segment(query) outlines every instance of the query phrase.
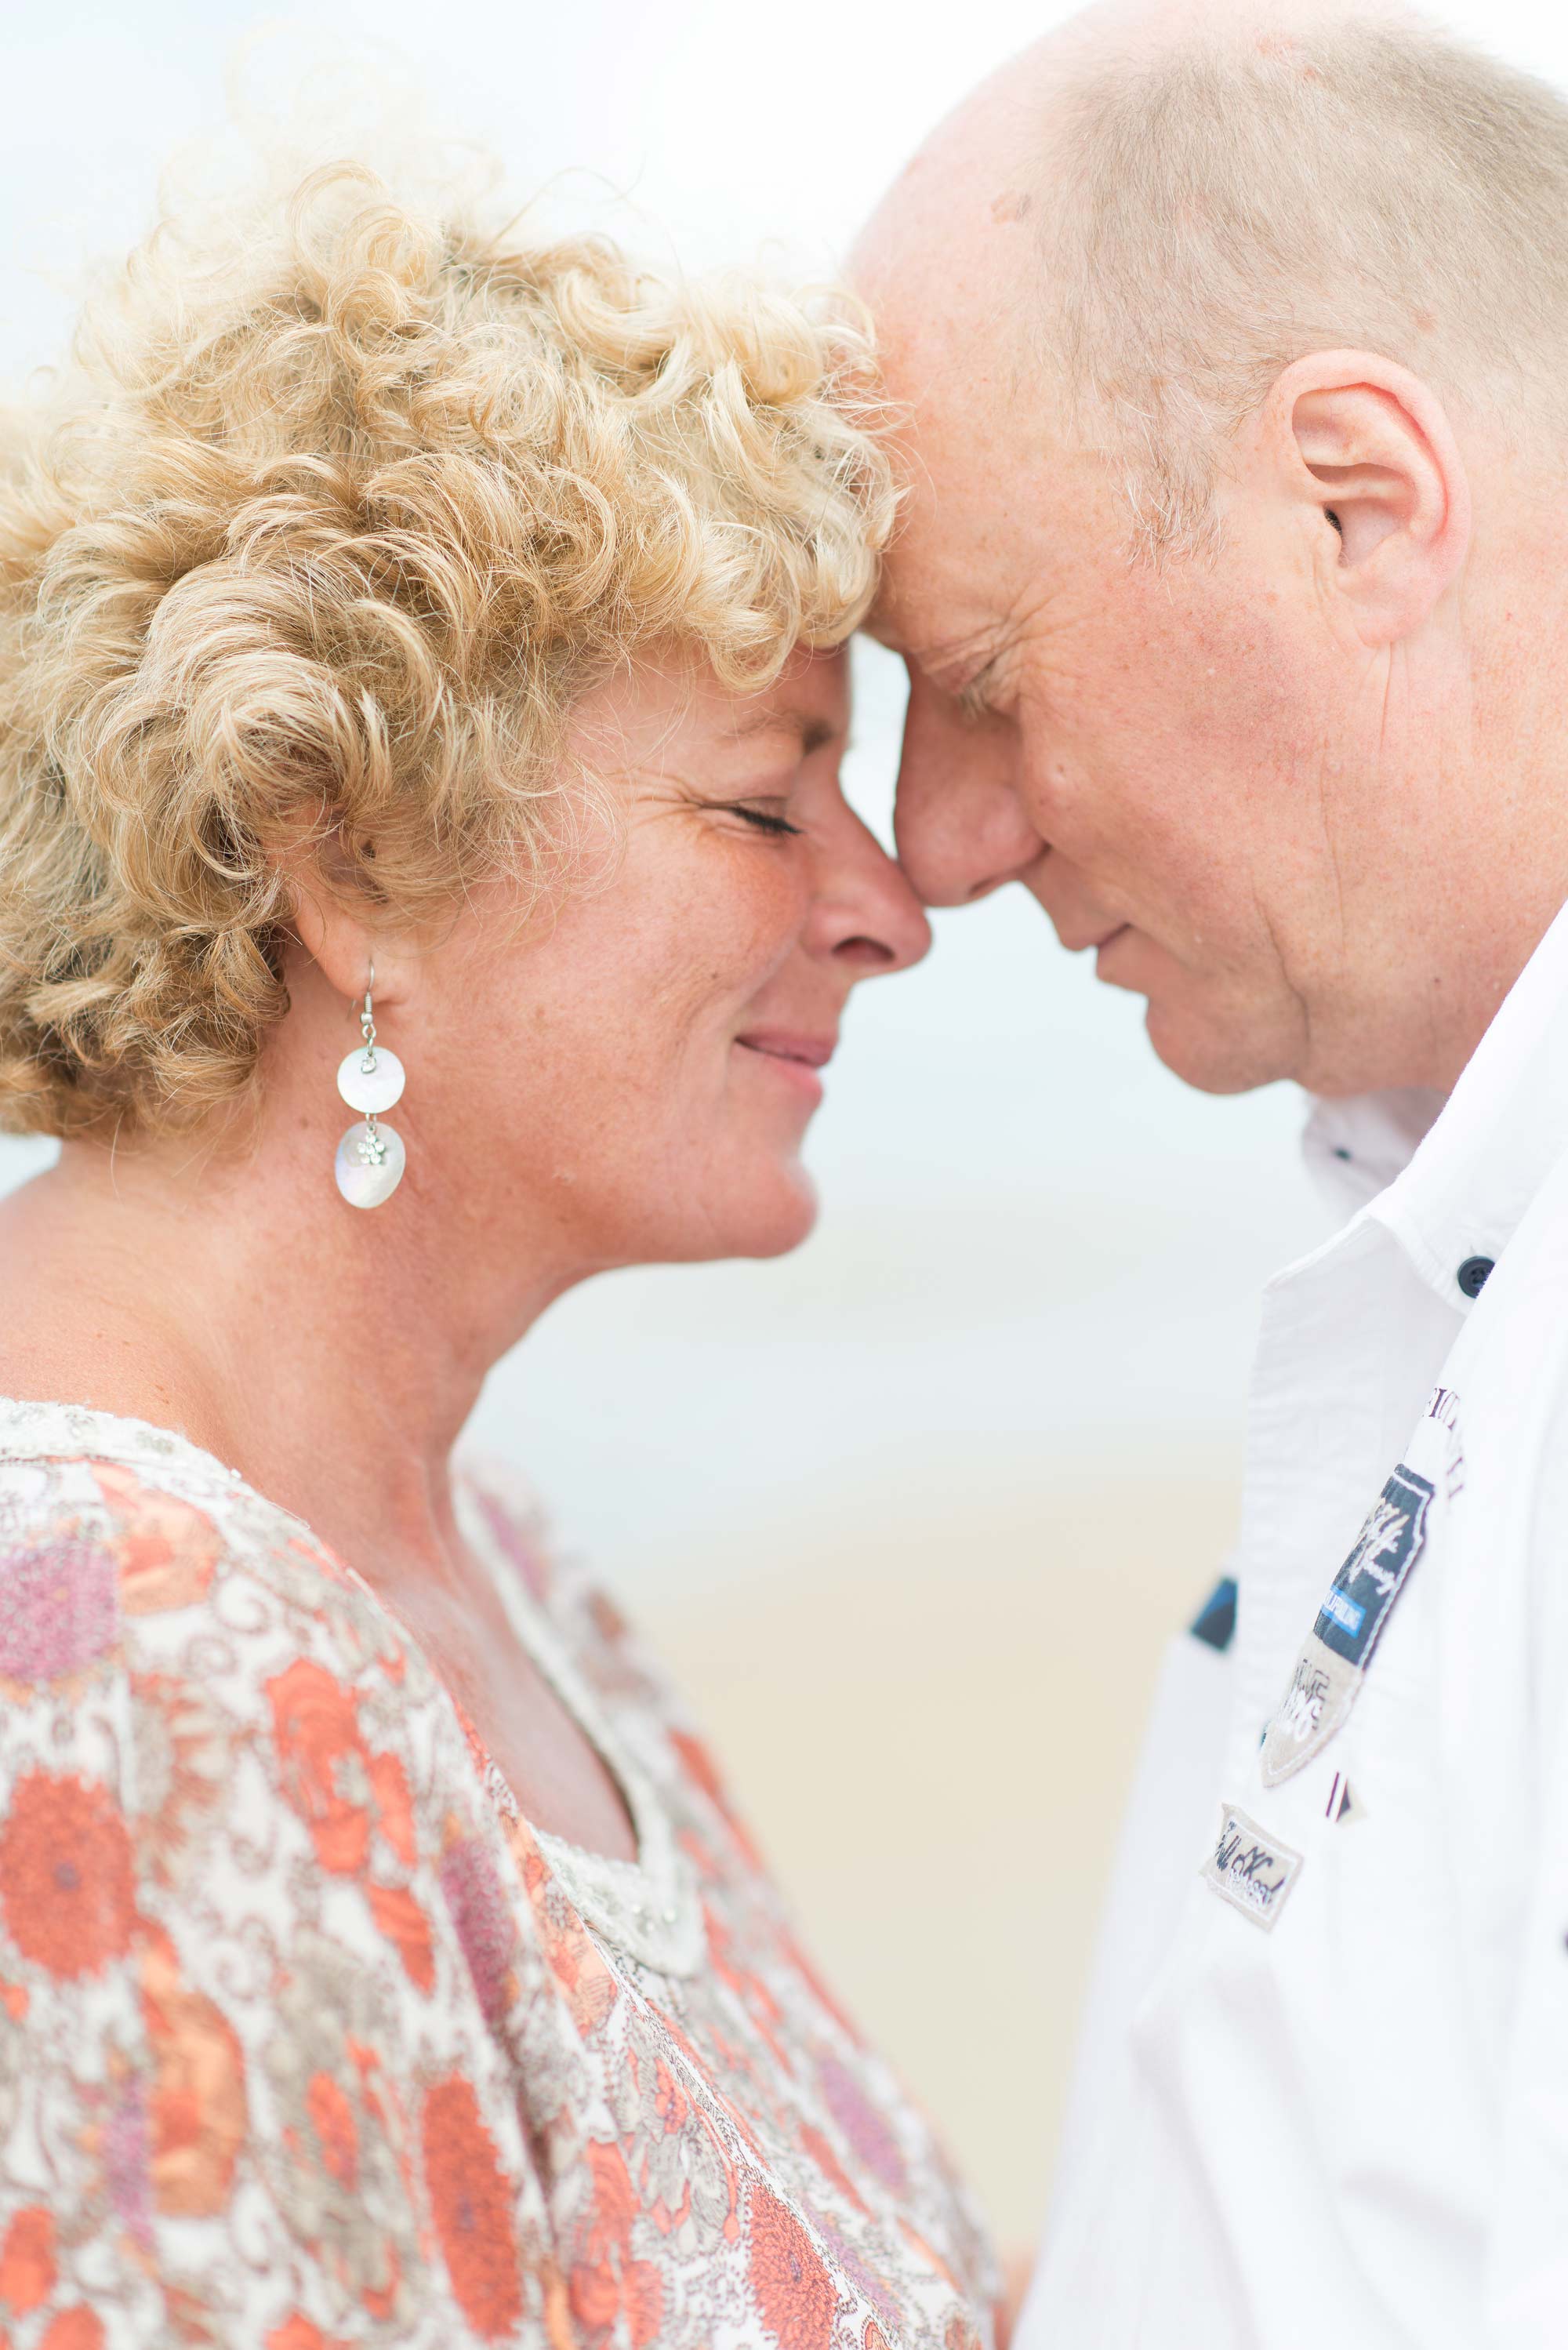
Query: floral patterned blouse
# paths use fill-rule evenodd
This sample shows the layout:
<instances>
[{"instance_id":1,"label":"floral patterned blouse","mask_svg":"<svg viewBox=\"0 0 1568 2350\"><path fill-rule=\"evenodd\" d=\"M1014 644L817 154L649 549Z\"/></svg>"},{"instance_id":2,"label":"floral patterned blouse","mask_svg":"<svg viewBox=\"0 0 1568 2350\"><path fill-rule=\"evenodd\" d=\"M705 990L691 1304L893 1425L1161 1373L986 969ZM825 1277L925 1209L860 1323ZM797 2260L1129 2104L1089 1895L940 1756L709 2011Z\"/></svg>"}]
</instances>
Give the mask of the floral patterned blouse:
<instances>
[{"instance_id":1,"label":"floral patterned blouse","mask_svg":"<svg viewBox=\"0 0 1568 2350\"><path fill-rule=\"evenodd\" d=\"M528 1826L431 1667L361 1578L237 1475L170 1431L70 1407L0 1401L0 2345L13 2350L471 2350L499 2344L535 2350L990 2350L994 2273L974 2220L929 2133L816 1977L699 1742L603 1594L550 1566L525 1513L490 1473L462 1479L463 1531L493 1568L516 1629L618 1778L639 1838L636 1864L589 1855Z\"/></svg>"}]
</instances>

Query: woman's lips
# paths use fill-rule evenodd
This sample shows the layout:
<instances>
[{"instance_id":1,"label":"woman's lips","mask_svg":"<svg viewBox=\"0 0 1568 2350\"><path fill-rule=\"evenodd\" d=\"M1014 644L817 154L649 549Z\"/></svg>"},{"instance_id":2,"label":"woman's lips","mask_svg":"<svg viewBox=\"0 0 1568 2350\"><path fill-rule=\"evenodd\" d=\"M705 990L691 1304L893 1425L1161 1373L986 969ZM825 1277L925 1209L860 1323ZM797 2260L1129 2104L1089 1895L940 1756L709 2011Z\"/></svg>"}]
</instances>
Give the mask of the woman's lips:
<instances>
[{"instance_id":1,"label":"woman's lips","mask_svg":"<svg viewBox=\"0 0 1568 2350\"><path fill-rule=\"evenodd\" d=\"M735 1044L774 1065L780 1075L815 1098L820 1098L823 1088L818 1072L831 1059L837 1039L815 1037L783 1031L757 1030L737 1036Z\"/></svg>"}]
</instances>

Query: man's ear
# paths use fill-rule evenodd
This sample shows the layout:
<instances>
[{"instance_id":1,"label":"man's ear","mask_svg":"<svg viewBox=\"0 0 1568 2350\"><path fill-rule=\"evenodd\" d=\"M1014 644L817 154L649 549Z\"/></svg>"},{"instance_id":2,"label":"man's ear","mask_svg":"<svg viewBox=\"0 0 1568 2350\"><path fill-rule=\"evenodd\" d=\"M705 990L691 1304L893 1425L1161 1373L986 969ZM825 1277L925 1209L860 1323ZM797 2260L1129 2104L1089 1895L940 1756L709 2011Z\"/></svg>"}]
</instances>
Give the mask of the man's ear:
<instances>
[{"instance_id":1,"label":"man's ear","mask_svg":"<svg viewBox=\"0 0 1568 2350\"><path fill-rule=\"evenodd\" d=\"M1284 370L1268 395L1264 438L1294 500L1314 507L1322 518L1324 586L1338 596L1357 635L1368 645L1392 645L1418 630L1462 568L1471 536L1470 501L1465 466L1440 401L1420 380L1397 364L1367 352L1332 351L1310 355Z\"/></svg>"}]
</instances>

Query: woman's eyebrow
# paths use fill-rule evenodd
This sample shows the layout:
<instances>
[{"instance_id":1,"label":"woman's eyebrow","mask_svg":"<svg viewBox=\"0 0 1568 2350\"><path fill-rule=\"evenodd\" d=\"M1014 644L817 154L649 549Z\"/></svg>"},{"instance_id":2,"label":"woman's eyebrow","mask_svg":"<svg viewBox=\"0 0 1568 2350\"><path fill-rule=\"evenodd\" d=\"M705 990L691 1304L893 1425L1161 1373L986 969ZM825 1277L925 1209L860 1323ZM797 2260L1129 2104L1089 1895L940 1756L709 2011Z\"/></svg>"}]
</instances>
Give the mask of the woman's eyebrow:
<instances>
[{"instance_id":1,"label":"woman's eyebrow","mask_svg":"<svg viewBox=\"0 0 1568 2350\"><path fill-rule=\"evenodd\" d=\"M845 728L817 713L796 709L775 707L751 714L736 723L736 739L746 740L771 733L787 733L798 740L804 756L843 738Z\"/></svg>"}]
</instances>

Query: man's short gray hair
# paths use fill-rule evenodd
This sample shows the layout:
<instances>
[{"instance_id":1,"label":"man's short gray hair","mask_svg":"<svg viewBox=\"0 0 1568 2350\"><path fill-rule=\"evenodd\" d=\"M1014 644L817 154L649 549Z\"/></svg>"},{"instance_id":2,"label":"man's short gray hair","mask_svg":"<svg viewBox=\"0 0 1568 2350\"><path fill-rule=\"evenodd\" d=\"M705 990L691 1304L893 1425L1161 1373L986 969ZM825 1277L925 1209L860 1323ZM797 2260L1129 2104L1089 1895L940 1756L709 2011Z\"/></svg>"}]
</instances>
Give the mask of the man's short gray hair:
<instances>
[{"instance_id":1,"label":"man's short gray hair","mask_svg":"<svg viewBox=\"0 0 1568 2350\"><path fill-rule=\"evenodd\" d=\"M1548 86L1421 26L1345 22L1320 31L1187 39L1146 57L1100 60L1065 92L1049 165L1046 340L1072 386L1109 427L1112 449L1124 465L1140 537L1150 550L1201 545L1212 528L1213 488L1226 443L1286 365L1317 348L1366 348L1409 367L1463 411L1496 419L1513 444L1545 455L1568 434L1568 103Z\"/></svg>"}]
</instances>

